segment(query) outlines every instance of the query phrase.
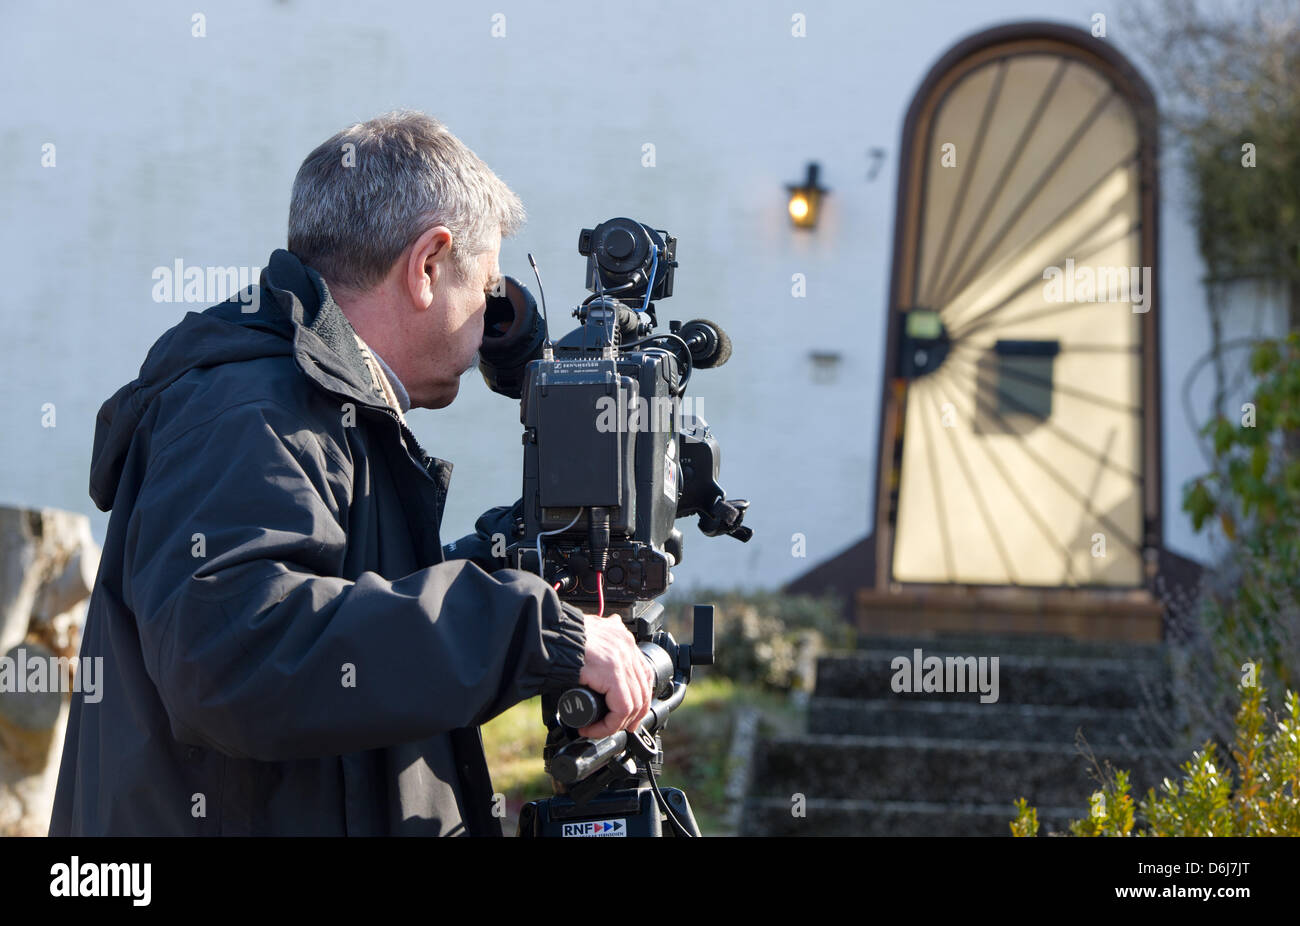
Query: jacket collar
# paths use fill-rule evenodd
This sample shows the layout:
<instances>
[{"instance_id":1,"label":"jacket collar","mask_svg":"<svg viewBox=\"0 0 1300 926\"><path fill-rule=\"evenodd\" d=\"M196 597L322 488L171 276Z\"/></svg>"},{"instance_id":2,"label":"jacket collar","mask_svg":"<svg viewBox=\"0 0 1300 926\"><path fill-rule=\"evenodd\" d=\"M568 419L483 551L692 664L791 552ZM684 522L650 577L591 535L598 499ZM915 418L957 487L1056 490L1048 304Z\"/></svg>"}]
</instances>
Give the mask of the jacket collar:
<instances>
[{"instance_id":1,"label":"jacket collar","mask_svg":"<svg viewBox=\"0 0 1300 926\"><path fill-rule=\"evenodd\" d=\"M297 363L304 374L324 388L366 405L383 409L388 408L381 393L375 391L373 381L357 344L355 330L330 294L327 284L317 271L303 264L297 256L284 249L277 249L272 254L261 276L261 285L276 301L294 323L293 352Z\"/></svg>"},{"instance_id":2,"label":"jacket collar","mask_svg":"<svg viewBox=\"0 0 1300 926\"><path fill-rule=\"evenodd\" d=\"M296 363L304 374L323 388L393 417L401 430L403 442L428 474L435 478L444 496L454 464L426 454L404 420L387 402L381 389L377 389L358 345L356 332L331 295L323 277L288 250L276 249L261 274L261 284L293 322L293 351Z\"/></svg>"}]
</instances>

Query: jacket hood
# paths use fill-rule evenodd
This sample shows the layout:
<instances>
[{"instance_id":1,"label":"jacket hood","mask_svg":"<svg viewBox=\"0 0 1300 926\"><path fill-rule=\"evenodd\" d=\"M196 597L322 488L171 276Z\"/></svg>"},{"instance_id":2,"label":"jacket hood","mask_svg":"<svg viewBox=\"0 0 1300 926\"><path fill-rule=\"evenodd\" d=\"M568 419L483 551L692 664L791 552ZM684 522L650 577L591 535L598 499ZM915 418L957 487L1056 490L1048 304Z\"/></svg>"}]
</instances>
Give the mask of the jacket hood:
<instances>
[{"instance_id":1,"label":"jacket hood","mask_svg":"<svg viewBox=\"0 0 1300 926\"><path fill-rule=\"evenodd\" d=\"M97 416L90 475L90 496L100 510L110 511L136 430L154 399L190 370L274 356L293 355L301 371L322 388L367 405L380 405L370 388L370 380L350 324L331 295L323 278L288 251L280 248L273 253L261 275L255 303L237 295L203 312L188 312L179 323L163 334L151 347L137 377L104 402ZM257 306L256 312L247 311L249 304Z\"/></svg>"}]
</instances>

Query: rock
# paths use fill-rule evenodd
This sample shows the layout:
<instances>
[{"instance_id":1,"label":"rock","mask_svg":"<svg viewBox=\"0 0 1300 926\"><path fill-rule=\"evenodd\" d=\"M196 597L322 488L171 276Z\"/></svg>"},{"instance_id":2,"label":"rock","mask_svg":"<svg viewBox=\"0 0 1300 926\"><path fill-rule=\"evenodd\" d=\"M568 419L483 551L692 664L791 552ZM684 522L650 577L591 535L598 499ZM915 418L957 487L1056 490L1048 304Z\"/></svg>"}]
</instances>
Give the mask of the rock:
<instances>
[{"instance_id":1,"label":"rock","mask_svg":"<svg viewBox=\"0 0 1300 926\"><path fill-rule=\"evenodd\" d=\"M53 651L37 643L28 643L12 649L0 657L0 749L5 749L18 764L34 773L43 770L51 741L65 700L66 686L57 675L51 679L44 667L57 657ZM45 664L35 690L28 690L26 668L38 662Z\"/></svg>"},{"instance_id":2,"label":"rock","mask_svg":"<svg viewBox=\"0 0 1300 926\"><path fill-rule=\"evenodd\" d=\"M75 659L86 607L99 564L99 550L92 538L88 519L84 515L49 509L35 510L0 506L0 654L0 773L0 835L43 835L47 832L70 701L71 676L45 670L38 676L37 690L28 690L26 672L20 685L16 673L40 660L59 669Z\"/></svg>"}]
</instances>

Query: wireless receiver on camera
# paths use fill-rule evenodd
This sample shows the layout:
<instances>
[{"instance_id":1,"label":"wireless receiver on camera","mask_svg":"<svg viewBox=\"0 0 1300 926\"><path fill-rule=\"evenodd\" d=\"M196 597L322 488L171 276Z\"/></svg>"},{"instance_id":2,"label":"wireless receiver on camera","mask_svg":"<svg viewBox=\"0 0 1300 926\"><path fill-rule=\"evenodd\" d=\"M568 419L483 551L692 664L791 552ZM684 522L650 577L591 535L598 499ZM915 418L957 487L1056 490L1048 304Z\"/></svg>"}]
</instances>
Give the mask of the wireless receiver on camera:
<instances>
[{"instance_id":1,"label":"wireless receiver on camera","mask_svg":"<svg viewBox=\"0 0 1300 926\"><path fill-rule=\"evenodd\" d=\"M663 763L659 734L671 710L681 703L694 666L712 664L712 606L696 605L693 643L679 645L663 627L663 607L657 600L672 583L671 568L682 561L684 539L674 522L693 515L706 536L730 535L745 543L753 534L743 523L748 501L727 498L718 483L721 448L686 392L693 370L719 367L731 356L732 342L717 323L698 319L660 329L655 302L673 296L678 240L666 232L628 218L615 218L580 232L578 250L587 260L585 283L590 294L572 311L579 326L554 342L550 337L540 273L530 255L541 298L541 314L527 289L511 276L488 299L479 367L490 389L520 401L523 451L523 512L505 555L510 566L540 574L564 600L598 616L615 610L632 631L656 675L655 702L642 726L592 743L577 732L606 713L601 696L582 688L543 696L543 718L549 729L544 758L560 794L526 806L519 828L522 835L576 835L604 814L616 813L629 832L659 836L664 821L675 835L699 834L682 792L658 788L655 776Z\"/></svg>"}]
</instances>

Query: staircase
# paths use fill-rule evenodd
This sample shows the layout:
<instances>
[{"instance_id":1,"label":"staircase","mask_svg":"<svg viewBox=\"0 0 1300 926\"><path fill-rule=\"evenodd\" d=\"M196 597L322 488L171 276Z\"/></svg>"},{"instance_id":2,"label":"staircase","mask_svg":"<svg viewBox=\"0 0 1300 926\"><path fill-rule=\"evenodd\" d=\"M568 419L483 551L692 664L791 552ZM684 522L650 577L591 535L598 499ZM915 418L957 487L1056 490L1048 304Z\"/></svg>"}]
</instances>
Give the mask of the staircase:
<instances>
[{"instance_id":1,"label":"staircase","mask_svg":"<svg viewBox=\"0 0 1300 926\"><path fill-rule=\"evenodd\" d=\"M925 637L864 637L858 650L819 658L815 691L808 705L807 734L758 740L740 830L745 835L1009 835L1015 798L1023 796L1037 809L1041 833L1068 831L1068 822L1086 815L1089 796L1097 787L1075 742L1079 729L1099 761L1129 770L1134 800L1177 770L1180 758L1146 744L1160 739L1159 718L1170 719L1165 654L1160 644L1081 642L1063 638L1015 636L946 635ZM891 686L896 656L913 657L917 647L927 656L998 657L998 701L982 704L978 693L896 693Z\"/></svg>"}]
</instances>

